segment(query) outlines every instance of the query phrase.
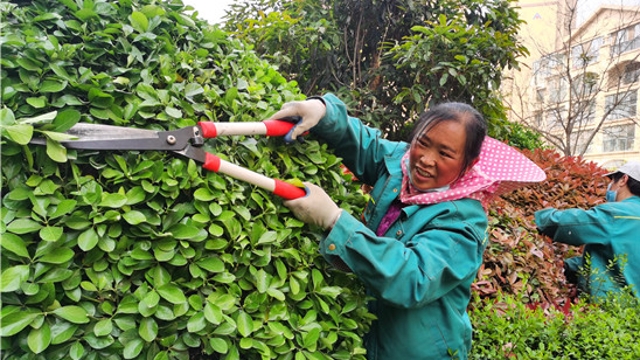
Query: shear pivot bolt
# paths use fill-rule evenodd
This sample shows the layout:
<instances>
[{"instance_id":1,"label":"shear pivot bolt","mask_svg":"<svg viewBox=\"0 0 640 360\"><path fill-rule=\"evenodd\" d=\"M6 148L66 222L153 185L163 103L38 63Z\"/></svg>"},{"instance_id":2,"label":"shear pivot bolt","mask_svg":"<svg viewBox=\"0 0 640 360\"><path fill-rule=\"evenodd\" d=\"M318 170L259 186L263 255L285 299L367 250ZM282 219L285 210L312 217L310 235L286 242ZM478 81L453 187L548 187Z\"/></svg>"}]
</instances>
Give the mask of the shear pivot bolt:
<instances>
[{"instance_id":1,"label":"shear pivot bolt","mask_svg":"<svg viewBox=\"0 0 640 360\"><path fill-rule=\"evenodd\" d=\"M175 144L176 142L176 140L175 136L171 135L170 134L167 138L167 143L171 145Z\"/></svg>"}]
</instances>

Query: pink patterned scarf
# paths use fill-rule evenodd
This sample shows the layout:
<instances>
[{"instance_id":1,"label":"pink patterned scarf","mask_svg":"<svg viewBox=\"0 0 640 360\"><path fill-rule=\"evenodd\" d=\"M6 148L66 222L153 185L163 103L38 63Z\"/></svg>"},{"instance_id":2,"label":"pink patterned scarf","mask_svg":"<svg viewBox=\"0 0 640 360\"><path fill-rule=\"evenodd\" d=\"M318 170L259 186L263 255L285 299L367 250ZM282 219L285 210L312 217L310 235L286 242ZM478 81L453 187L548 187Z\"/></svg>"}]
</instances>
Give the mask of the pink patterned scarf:
<instances>
[{"instance_id":1,"label":"pink patterned scarf","mask_svg":"<svg viewBox=\"0 0 640 360\"><path fill-rule=\"evenodd\" d=\"M467 198L474 199L480 201L485 209L493 197L532 183L543 181L546 177L544 171L517 150L497 140L487 136L483 143L477 164L447 189L442 191L424 192L420 191L413 186L409 180L407 167L409 155L407 150L401 161L403 176L402 187L400 195L401 202L405 204L430 204Z\"/></svg>"}]
</instances>

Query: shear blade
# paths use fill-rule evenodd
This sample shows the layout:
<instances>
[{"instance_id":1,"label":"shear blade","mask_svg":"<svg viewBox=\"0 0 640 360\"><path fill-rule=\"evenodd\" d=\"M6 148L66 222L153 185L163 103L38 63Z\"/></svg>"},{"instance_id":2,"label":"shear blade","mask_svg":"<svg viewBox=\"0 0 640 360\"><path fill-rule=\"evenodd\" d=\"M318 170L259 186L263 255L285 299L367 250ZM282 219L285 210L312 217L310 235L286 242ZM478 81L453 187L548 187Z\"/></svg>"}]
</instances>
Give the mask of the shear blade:
<instances>
[{"instance_id":1,"label":"shear blade","mask_svg":"<svg viewBox=\"0 0 640 360\"><path fill-rule=\"evenodd\" d=\"M193 135L193 128L185 128L174 131L160 131L96 124L90 124L78 123L69 129L66 133L78 139L59 141L64 146L71 149L106 150L166 150L177 151L183 149L189 145L189 141ZM43 145L47 143L45 138L33 138L31 143Z\"/></svg>"}]
</instances>

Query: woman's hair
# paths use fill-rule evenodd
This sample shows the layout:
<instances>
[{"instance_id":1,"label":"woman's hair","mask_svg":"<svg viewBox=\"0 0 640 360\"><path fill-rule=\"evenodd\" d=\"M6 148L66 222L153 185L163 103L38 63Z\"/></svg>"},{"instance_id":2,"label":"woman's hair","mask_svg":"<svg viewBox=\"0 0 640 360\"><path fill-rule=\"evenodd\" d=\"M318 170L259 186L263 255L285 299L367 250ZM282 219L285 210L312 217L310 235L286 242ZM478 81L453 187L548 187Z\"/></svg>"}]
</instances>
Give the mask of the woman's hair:
<instances>
[{"instance_id":1,"label":"woman's hair","mask_svg":"<svg viewBox=\"0 0 640 360\"><path fill-rule=\"evenodd\" d=\"M640 196L640 181L638 181L628 176L627 186L632 194L638 196ZM624 173L618 171L618 172L611 174L610 177L614 182L618 181L619 179L623 177Z\"/></svg>"},{"instance_id":2,"label":"woman's hair","mask_svg":"<svg viewBox=\"0 0 640 360\"><path fill-rule=\"evenodd\" d=\"M445 121L454 121L463 124L465 129L466 137L462 170L458 177L459 178L463 176L470 166L479 156L482 144L487 133L487 123L483 116L474 108L468 104L456 102L445 102L437 105L431 108L420 116L411 133L408 142L411 143L420 136L438 124Z\"/></svg>"}]
</instances>

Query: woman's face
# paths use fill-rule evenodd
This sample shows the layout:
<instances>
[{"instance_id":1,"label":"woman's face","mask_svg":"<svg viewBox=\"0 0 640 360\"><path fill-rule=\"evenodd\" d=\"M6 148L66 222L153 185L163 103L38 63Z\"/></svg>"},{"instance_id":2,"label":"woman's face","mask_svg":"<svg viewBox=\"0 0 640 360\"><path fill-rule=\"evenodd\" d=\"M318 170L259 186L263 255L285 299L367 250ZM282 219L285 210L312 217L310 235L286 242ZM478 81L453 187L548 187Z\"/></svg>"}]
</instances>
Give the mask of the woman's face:
<instances>
[{"instance_id":1,"label":"woman's face","mask_svg":"<svg viewBox=\"0 0 640 360\"><path fill-rule=\"evenodd\" d=\"M410 167L411 177L414 186L421 190L427 190L442 187L449 184L455 180L461 172L464 160L464 153L466 138L466 132L463 124L456 121L442 121L431 128L428 132L420 134L412 143L410 149Z\"/></svg>"}]
</instances>

